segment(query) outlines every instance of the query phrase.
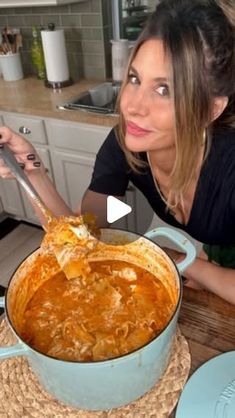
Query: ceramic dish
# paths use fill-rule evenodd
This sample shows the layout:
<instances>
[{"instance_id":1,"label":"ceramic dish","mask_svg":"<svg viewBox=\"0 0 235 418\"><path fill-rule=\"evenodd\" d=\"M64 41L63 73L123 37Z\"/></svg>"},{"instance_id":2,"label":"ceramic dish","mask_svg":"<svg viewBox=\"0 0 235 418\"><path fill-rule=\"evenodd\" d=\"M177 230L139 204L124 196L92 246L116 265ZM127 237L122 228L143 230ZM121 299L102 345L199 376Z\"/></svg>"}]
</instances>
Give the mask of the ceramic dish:
<instances>
[{"instance_id":1,"label":"ceramic dish","mask_svg":"<svg viewBox=\"0 0 235 418\"><path fill-rule=\"evenodd\" d=\"M200 367L191 377L185 387L181 395L176 412L176 418L235 418L235 351L231 351L220 355L210 360Z\"/></svg>"}]
</instances>

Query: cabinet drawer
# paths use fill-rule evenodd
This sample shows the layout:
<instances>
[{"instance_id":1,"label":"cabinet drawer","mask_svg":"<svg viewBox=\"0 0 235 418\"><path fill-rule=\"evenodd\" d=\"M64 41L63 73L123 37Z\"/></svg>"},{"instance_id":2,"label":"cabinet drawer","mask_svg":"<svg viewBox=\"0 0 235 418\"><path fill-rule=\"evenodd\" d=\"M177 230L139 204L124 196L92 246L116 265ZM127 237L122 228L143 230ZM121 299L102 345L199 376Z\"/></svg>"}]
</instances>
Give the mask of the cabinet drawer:
<instances>
[{"instance_id":1,"label":"cabinet drawer","mask_svg":"<svg viewBox=\"0 0 235 418\"><path fill-rule=\"evenodd\" d=\"M47 139L44 121L39 118L32 118L25 116L18 115L12 114L3 114L3 116L4 124L15 131L15 132L20 133L20 128L25 128L29 131L28 135L27 133L21 133L26 139L33 143L38 144L47 144Z\"/></svg>"},{"instance_id":2,"label":"cabinet drawer","mask_svg":"<svg viewBox=\"0 0 235 418\"><path fill-rule=\"evenodd\" d=\"M49 143L52 146L68 150L80 151L90 153L96 154L104 141L109 132L110 132L111 128L103 127L96 125L85 124L68 122L63 122L55 120L46 120L46 126Z\"/></svg>"}]
</instances>

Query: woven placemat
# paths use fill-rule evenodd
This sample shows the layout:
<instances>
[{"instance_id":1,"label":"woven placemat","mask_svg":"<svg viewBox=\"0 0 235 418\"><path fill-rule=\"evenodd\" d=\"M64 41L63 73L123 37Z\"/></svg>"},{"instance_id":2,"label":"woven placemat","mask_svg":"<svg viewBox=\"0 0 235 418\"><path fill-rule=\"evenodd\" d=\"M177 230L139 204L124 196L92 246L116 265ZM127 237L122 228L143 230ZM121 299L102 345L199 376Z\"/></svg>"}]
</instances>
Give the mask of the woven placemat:
<instances>
[{"instance_id":1,"label":"woven placemat","mask_svg":"<svg viewBox=\"0 0 235 418\"><path fill-rule=\"evenodd\" d=\"M0 362L0 417L3 418L75 418L168 418L175 406L183 387L186 382L189 372L191 361L188 344L178 328L175 339L171 359L167 369L164 375L155 387L145 395L136 401L124 407L105 411L90 411L80 410L69 407L54 399L42 388L27 361L25 357L15 357ZM16 340L5 319L3 319L0 325L0 346L8 346L13 344Z\"/></svg>"}]
</instances>

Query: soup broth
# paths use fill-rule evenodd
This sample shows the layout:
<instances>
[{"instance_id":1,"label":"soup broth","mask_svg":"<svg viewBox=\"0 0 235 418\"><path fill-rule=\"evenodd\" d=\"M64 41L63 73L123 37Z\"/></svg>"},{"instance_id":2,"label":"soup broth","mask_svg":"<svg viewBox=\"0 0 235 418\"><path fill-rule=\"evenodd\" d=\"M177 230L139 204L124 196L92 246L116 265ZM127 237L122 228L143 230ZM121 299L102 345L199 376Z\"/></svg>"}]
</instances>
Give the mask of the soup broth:
<instances>
[{"instance_id":1,"label":"soup broth","mask_svg":"<svg viewBox=\"0 0 235 418\"><path fill-rule=\"evenodd\" d=\"M68 281L63 271L57 272L40 286L27 304L24 314L21 332L21 336L30 346L47 355L60 359L78 361L95 361L108 359L121 356L142 346L157 336L169 321L173 313L175 306L162 282L151 273L143 268L124 261L103 260L103 261L90 261L90 274L85 278L80 277Z\"/></svg>"}]
</instances>

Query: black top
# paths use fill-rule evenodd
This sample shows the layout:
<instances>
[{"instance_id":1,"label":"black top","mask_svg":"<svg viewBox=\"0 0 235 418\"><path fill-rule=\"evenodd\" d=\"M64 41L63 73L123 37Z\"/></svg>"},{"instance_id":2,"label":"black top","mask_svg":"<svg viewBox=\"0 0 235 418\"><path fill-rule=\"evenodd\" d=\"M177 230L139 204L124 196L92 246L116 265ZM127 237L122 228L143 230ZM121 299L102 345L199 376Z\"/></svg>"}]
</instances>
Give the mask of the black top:
<instances>
[{"instance_id":1,"label":"black top","mask_svg":"<svg viewBox=\"0 0 235 418\"><path fill-rule=\"evenodd\" d=\"M136 173L131 170L117 140L114 129L112 129L99 151L96 160L93 174L89 189L96 192L116 196L124 196L130 180L142 193L143 193L154 211L164 222L185 231L192 237L203 243L218 245L235 245L235 130L228 130L215 134L212 140L212 145L208 156L201 170L199 179L189 220L187 224L183 225L176 220L166 209L166 205L162 200L155 186L151 171L149 166L143 169L140 173ZM141 156L147 162L146 153L142 153Z\"/></svg>"}]
</instances>

